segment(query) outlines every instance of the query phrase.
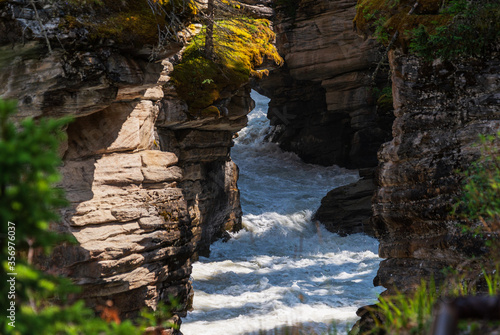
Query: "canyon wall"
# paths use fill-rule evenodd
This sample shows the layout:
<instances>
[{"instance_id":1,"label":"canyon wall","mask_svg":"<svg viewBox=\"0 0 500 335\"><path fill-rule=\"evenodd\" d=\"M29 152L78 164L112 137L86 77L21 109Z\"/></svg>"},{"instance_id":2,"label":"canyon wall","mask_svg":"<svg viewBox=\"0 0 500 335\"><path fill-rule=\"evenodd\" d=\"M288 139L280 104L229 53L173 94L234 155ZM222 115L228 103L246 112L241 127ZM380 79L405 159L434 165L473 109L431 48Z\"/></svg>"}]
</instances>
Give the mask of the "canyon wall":
<instances>
[{"instance_id":1,"label":"canyon wall","mask_svg":"<svg viewBox=\"0 0 500 335\"><path fill-rule=\"evenodd\" d=\"M19 100L17 118L73 116L74 120L67 126L67 141L61 146L63 186L71 206L61 211L62 221L51 228L58 231L71 233L78 240L78 246L58 246L50 258L41 264L46 269L72 278L84 289L80 295L93 308L112 300L122 318L134 316L144 306L155 308L159 301L168 301L170 294L181 300L179 314L183 315L189 307L192 294L190 279L192 261L200 254L207 254L210 243L241 227L241 211L237 186L238 169L229 156L233 133L245 126L247 113L253 108L248 85L235 92L225 92L227 114L221 117L195 118L188 116L186 103L180 100L169 80L181 46L173 43L161 61L148 61L148 48L135 48L105 39L92 45L71 29L65 33L61 26L66 24L57 3L48 3L38 8L53 48L49 53L42 30L24 28L38 26L33 10L24 2L3 1L0 5L0 98ZM20 43L24 29L29 32L24 43Z\"/></svg>"},{"instance_id":2,"label":"canyon wall","mask_svg":"<svg viewBox=\"0 0 500 335\"><path fill-rule=\"evenodd\" d=\"M237 186L238 170L229 155L234 133L246 125L246 115L253 107L248 84L233 92L225 92L224 116L197 117L187 114L187 104L179 98L169 80L182 45L172 45L158 61L148 61L151 48L132 47L108 40L89 42L82 27L68 28L69 21L61 16L62 9L48 1L38 8L54 51L48 52L44 36L27 1L0 1L0 97L19 100L18 118L71 115L75 119L67 128L67 142L61 146L63 186L71 205L61 212L62 222L52 228L73 234L79 242L78 246L60 246L43 265L47 269L73 278L84 289L81 296L94 308L111 299L124 317L133 316L143 306L154 307L171 294L182 300L181 315L188 309L192 293L190 281L191 263L199 254L208 255L210 243L241 227L241 211ZM390 54L395 122L390 111L376 104L371 76L382 51L373 40L360 38L352 29L356 0L327 1L302 0L293 13L283 14L279 7L275 22L278 48L287 63L253 86L271 99L269 117L275 128L272 139L310 163L360 168L360 183L331 191L325 198L315 217L338 233L370 232L369 225L380 240L381 265L374 284L386 287L411 288L423 278L438 277L443 267L460 265L468 255L478 252L473 239L457 233L457 221L450 216L450 207L460 187L460 178L455 170L467 167L479 154L476 135L495 133L500 125L500 62L497 53L479 60L425 63L414 57L394 52ZM271 12L256 1L251 5L270 16ZM372 220L371 200L375 191Z\"/></svg>"},{"instance_id":3,"label":"canyon wall","mask_svg":"<svg viewBox=\"0 0 500 335\"><path fill-rule=\"evenodd\" d=\"M356 13L356 0L320 1L305 0L297 2L297 6L287 5L278 6L274 26L277 37L277 47L286 62L285 66L271 72L270 76L257 83L256 88L259 92L271 98L268 115L274 128L271 139L279 144L282 149L295 152L306 162L323 165L339 165L344 167L361 169L360 174L362 180L358 183L330 191L324 198L315 218L323 223L330 231L342 234L363 232L373 234L370 223L371 213L371 199L375 190L374 170L377 165L377 151L382 143L391 139L392 109L377 104L378 92L387 82L387 72L382 70L377 78L371 79L384 50L374 39L361 39L353 29L353 19Z\"/></svg>"},{"instance_id":4,"label":"canyon wall","mask_svg":"<svg viewBox=\"0 0 500 335\"><path fill-rule=\"evenodd\" d=\"M328 165L334 164L354 168L372 167L377 165L376 154L380 144L390 139L390 124L392 118L390 114L377 110L371 77L377 63L381 56L380 48L373 39L362 40L353 30L353 23L356 1L350 0L334 1L319 1L305 0L299 2L296 8L278 8L274 26L277 37L277 46L280 53L285 58L286 66L276 71L262 81L257 89L270 98L268 117L276 128L272 137L284 150L296 152L304 161L315 164Z\"/></svg>"},{"instance_id":5,"label":"canyon wall","mask_svg":"<svg viewBox=\"0 0 500 335\"><path fill-rule=\"evenodd\" d=\"M498 54L492 53L478 59L427 62L396 52L391 52L389 65L392 76L392 89L394 100L394 115L392 109L378 107L372 91L374 86L370 77L385 48L381 50L372 39L362 39L353 32L352 21L356 14L356 1L299 1L295 11L280 6L275 21L278 47L286 61L286 66L274 72L256 88L271 99L269 117L276 128L271 137L284 149L295 152L307 162L326 165L333 164L360 169L361 182L328 192L315 216L332 231L342 234L361 232L373 234L380 240L380 256L384 259L374 283L388 288L411 289L423 278L441 278L444 266L457 267L470 256L480 252L476 240L460 233L457 220L449 214L460 188L461 177L456 171L468 167L479 155L478 134L493 134L498 130L499 122Z\"/></svg>"},{"instance_id":6,"label":"canyon wall","mask_svg":"<svg viewBox=\"0 0 500 335\"><path fill-rule=\"evenodd\" d=\"M425 62L413 56L390 52L390 62L392 73L394 103L396 119L393 126L393 139L383 145L379 153L378 187L373 205L377 235L380 241L379 254L383 259L374 284L390 288L396 286L401 290L408 289L420 283L421 278L428 279L432 276L439 278L442 274L441 270L449 265L454 268L479 251L479 245L472 237L462 234L456 220L450 215L451 207L461 187L460 176L456 171L466 169L472 161L479 157L478 134L495 134L500 128L500 62L497 53L491 53L479 59Z\"/></svg>"}]
</instances>

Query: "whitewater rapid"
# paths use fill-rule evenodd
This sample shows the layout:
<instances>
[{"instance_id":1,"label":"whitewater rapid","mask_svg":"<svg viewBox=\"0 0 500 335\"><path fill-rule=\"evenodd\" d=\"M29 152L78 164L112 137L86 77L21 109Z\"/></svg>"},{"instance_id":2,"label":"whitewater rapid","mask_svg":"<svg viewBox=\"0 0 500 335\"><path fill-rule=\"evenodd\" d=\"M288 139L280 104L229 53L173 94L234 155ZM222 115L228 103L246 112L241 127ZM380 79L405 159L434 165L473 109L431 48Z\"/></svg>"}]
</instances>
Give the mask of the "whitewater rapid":
<instances>
[{"instance_id":1,"label":"whitewater rapid","mask_svg":"<svg viewBox=\"0 0 500 335\"><path fill-rule=\"evenodd\" d=\"M282 152L276 144L264 140L270 128L266 115L268 99L252 91L252 97L256 102L256 108L250 113L248 126L240 131L230 155L240 169L239 187L241 194L244 229L232 235L232 239L225 243L221 241L212 244L210 258L201 257L193 266L194 308L183 321L181 329L184 335L227 335L258 334L292 324L301 324L302 329L312 329L306 333L324 332L334 324L340 334L345 334L347 328L357 320L356 309L374 302L381 291L372 284L380 260L377 255L377 241L365 235L359 234L343 237L330 233L311 219L323 196L331 189L354 182L359 178L357 172L335 167L323 167L303 163L295 154Z\"/></svg>"}]
</instances>

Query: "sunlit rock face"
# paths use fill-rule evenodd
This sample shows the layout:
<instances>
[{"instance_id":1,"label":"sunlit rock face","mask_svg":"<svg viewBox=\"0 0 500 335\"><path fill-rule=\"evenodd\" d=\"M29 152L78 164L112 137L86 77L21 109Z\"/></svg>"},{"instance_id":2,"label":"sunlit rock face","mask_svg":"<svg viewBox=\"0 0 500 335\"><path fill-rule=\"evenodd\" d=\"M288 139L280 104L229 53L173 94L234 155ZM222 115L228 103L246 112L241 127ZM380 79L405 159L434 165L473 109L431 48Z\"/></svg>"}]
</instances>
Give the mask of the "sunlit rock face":
<instances>
[{"instance_id":1,"label":"sunlit rock face","mask_svg":"<svg viewBox=\"0 0 500 335\"><path fill-rule=\"evenodd\" d=\"M306 162L324 165L334 164L356 168L377 166L376 153L381 143L390 139L390 126L392 119L380 114L375 106L371 76L380 57L379 47L373 39L363 40L353 31L352 20L354 18L356 1L352 0L334 1L309 1L300 1L294 13L279 11L275 21L275 30L277 34L277 45L286 62L286 66L276 71L259 83L260 91L271 98L269 114L272 124L277 127L272 137L284 150L296 152Z\"/></svg>"},{"instance_id":2,"label":"sunlit rock face","mask_svg":"<svg viewBox=\"0 0 500 335\"><path fill-rule=\"evenodd\" d=\"M479 60L424 63L416 58L392 52L389 57L392 73L395 114L396 118L393 127L393 140L384 144L379 154L380 166L378 177L379 186L374 199L374 211L377 221L376 229L380 243L379 255L387 260L382 262L375 283L388 288L408 289L419 283L421 278L439 277L444 266L456 266L478 251L478 244L462 235L450 213L451 207L460 189L460 177L455 171L467 168L479 155L478 134L495 134L500 126L500 62L497 54L490 54Z\"/></svg>"},{"instance_id":3,"label":"sunlit rock face","mask_svg":"<svg viewBox=\"0 0 500 335\"><path fill-rule=\"evenodd\" d=\"M254 108L254 103L250 96L250 88L247 84L235 92L224 92L229 98L224 100L220 108L225 111L224 116L216 117L197 118L187 117L187 104L178 98L174 88L168 82L164 87L165 97L160 105L160 113L156 122L158 142L162 150L175 153L184 172L184 176L178 185L182 189L192 221L193 237L197 244L197 251L203 255L209 255L209 245L217 239L227 237L227 231L238 231L241 227L241 209L237 185L238 175L238 169L229 156L234 134L247 124L247 114ZM172 67L165 62L167 69Z\"/></svg>"},{"instance_id":4,"label":"sunlit rock face","mask_svg":"<svg viewBox=\"0 0 500 335\"><path fill-rule=\"evenodd\" d=\"M91 45L70 34L55 38L58 11L52 11L46 22L53 50L50 54L43 38L35 33L26 35L26 43L20 44L23 27L35 24L21 9L24 3L7 1L0 4L0 30L11 33L0 37L0 97L19 100L17 118L73 116L74 120L67 128L67 141L61 145L60 152L63 158L61 186L65 189L70 206L61 211L62 222L53 225L53 229L73 234L78 242L78 246L58 246L51 258L42 264L47 269L70 277L83 288L81 295L92 308L112 300L123 318L133 316L144 306L154 307L172 294L181 301L181 315L186 312L192 298L190 278L192 261L200 253L207 254L210 243L226 234L226 230L238 230L241 225L241 211L237 186L238 169L228 156L234 133L246 125L246 114L254 107L247 86L236 92L225 92L224 116L204 118L188 117L185 103L177 98L169 79L180 48L174 45L165 53L173 56L152 62L142 50L123 49L119 44L107 43ZM20 19L16 13L25 15Z\"/></svg>"}]
</instances>

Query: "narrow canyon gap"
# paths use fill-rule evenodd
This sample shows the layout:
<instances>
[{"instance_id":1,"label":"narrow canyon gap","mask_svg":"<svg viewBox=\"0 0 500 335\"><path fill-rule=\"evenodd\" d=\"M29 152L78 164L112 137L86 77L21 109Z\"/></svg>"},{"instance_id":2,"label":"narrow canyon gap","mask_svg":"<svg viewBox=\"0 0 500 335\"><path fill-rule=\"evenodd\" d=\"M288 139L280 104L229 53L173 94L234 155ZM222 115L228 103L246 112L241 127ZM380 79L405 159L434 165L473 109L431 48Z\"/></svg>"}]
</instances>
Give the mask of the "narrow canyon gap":
<instances>
[{"instance_id":1,"label":"narrow canyon gap","mask_svg":"<svg viewBox=\"0 0 500 335\"><path fill-rule=\"evenodd\" d=\"M194 308L183 321L181 329L184 335L209 334L252 334L298 323L306 329L322 332L335 324L341 333L357 320L356 313L357 308L375 302L377 295L381 290L374 287L372 283L380 260L377 255L377 240L363 234L356 234L344 237L329 232L320 224L311 218L322 197L333 188L354 182L359 179L357 171L340 168L335 166L325 167L305 163L295 154L282 151L277 144L267 141L271 128L266 117L268 99L253 91L252 96L256 103L255 109L248 115L249 121L248 126L240 131L230 155L240 168L239 186L243 213L243 229L226 242L218 241L212 245L209 258L201 257L199 261L193 264Z\"/></svg>"}]
</instances>

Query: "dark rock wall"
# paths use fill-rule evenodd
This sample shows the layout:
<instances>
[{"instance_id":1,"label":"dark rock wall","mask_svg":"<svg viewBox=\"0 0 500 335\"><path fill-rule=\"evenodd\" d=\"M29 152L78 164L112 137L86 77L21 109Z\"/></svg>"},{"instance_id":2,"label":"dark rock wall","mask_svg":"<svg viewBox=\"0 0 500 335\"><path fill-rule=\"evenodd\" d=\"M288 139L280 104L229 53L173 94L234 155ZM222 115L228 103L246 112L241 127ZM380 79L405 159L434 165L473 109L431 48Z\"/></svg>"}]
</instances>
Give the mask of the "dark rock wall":
<instances>
[{"instance_id":1,"label":"dark rock wall","mask_svg":"<svg viewBox=\"0 0 500 335\"><path fill-rule=\"evenodd\" d=\"M248 85L243 87L230 98L225 101L223 108L227 109L227 115L223 117L211 117L191 120L187 118L187 105L178 98L174 88L167 84L164 89L168 101L162 105L157 123L159 143L162 150L175 153L179 158L179 165L184 169L185 173L183 180L178 184L183 190L192 220L194 239L197 243L197 252L203 255L209 255L209 245L217 239L227 237L227 231L236 231L241 229L241 217L242 213L239 198L239 191L237 187L238 173L238 168L230 158L230 149L233 145L233 134L245 126L247 121L246 115L253 109L254 103L250 96L250 89Z\"/></svg>"},{"instance_id":2,"label":"dark rock wall","mask_svg":"<svg viewBox=\"0 0 500 335\"><path fill-rule=\"evenodd\" d=\"M323 165L338 165L350 168L367 168L361 174L362 181L354 185L331 191L323 200L315 218L324 224L331 231L343 234L361 232L374 233L370 228L371 198L375 190L374 169L378 165L377 152L381 144L391 139L392 111L377 105L375 90L387 82L387 76L376 77L376 84L371 79L377 63L381 59L383 48L372 39L363 39L354 32L352 21L356 12L356 1L346 0L333 2L305 0L299 2L293 14L290 9L278 7L275 22L278 49L285 59L285 66L272 72L270 76L257 83L256 89L270 98L268 117L275 128L270 138L279 144L282 149L296 153L306 162Z\"/></svg>"},{"instance_id":3,"label":"dark rock wall","mask_svg":"<svg viewBox=\"0 0 500 335\"><path fill-rule=\"evenodd\" d=\"M286 15L278 8L275 23L278 49L285 59L286 66L274 72L259 83L257 90L271 98L269 106L269 117L276 128L272 137L284 150L296 152L306 162L324 165L337 165L356 168L377 166L376 153L380 144L390 139L390 122L382 118L377 111L370 77L380 57L380 48L374 40L363 40L353 31L352 20L355 14L356 1L351 0L335 1L319 1L305 0L300 1L293 18Z\"/></svg>"},{"instance_id":4,"label":"dark rock wall","mask_svg":"<svg viewBox=\"0 0 500 335\"><path fill-rule=\"evenodd\" d=\"M373 168L360 171L361 179L355 183L333 189L321 200L321 204L314 216L314 220L319 220L330 231L337 233L342 236L357 233L364 233L374 237L375 233L372 224L372 200L376 187L374 181Z\"/></svg>"},{"instance_id":5,"label":"dark rock wall","mask_svg":"<svg viewBox=\"0 0 500 335\"><path fill-rule=\"evenodd\" d=\"M460 234L457 222L450 215L451 206L460 190L460 176L455 172L466 168L480 155L480 149L477 145L479 134L495 134L500 126L500 62L497 54L486 55L481 59L425 63L414 57L391 52L390 61L392 72L394 103L396 119L393 126L393 140L384 144L379 154L378 187L374 201L374 211L377 235L380 240L379 256L386 259L382 262L375 283L390 288L394 285L403 290L419 283L421 278L439 277L441 269L446 266L456 266L478 251L474 241Z\"/></svg>"},{"instance_id":6,"label":"dark rock wall","mask_svg":"<svg viewBox=\"0 0 500 335\"><path fill-rule=\"evenodd\" d=\"M272 138L283 148L297 153L307 162L326 165L333 164L361 169L362 180L356 184L333 190L324 199L315 217L333 231L342 234L363 232L368 225L380 240L380 256L384 259L374 283L389 288L409 289L423 278L439 277L443 267L460 265L469 255L479 252L474 240L459 233L457 222L450 215L451 206L460 190L460 177L455 170L466 168L479 155L478 134L495 134L499 125L499 86L498 55L493 53L480 59L425 63L413 57L392 52L390 57L395 119L390 117L386 108L377 108L372 91L371 73L383 54L374 41L361 39L352 30L356 1L300 1L295 13L286 15L278 9L275 24L278 47L285 59L286 66L275 71L256 88L271 99L269 117L276 128ZM374 182L370 182L374 167L378 164Z\"/></svg>"}]
</instances>

